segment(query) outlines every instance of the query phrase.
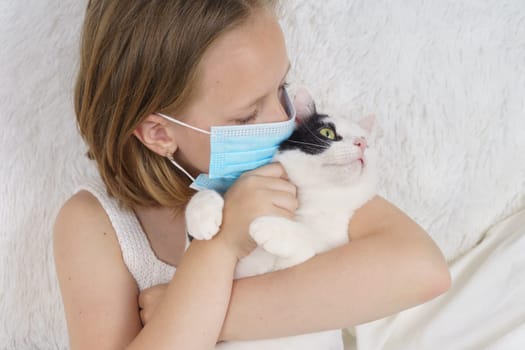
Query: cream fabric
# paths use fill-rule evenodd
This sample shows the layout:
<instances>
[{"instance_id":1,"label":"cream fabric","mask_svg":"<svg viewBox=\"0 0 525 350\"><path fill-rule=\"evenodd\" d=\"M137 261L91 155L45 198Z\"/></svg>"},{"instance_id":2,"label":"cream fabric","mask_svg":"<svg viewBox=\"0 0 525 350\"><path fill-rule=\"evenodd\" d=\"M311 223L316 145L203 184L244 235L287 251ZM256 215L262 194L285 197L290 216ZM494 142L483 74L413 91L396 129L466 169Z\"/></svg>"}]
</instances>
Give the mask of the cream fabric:
<instances>
[{"instance_id":1,"label":"cream fabric","mask_svg":"<svg viewBox=\"0 0 525 350\"><path fill-rule=\"evenodd\" d=\"M429 303L405 311L391 317L360 326L356 328L358 350L440 350L444 349L459 350L521 350L525 348L525 210L524 210L496 224L488 230L486 237L477 247L451 265L451 272L453 280L452 288L445 294Z\"/></svg>"}]
</instances>

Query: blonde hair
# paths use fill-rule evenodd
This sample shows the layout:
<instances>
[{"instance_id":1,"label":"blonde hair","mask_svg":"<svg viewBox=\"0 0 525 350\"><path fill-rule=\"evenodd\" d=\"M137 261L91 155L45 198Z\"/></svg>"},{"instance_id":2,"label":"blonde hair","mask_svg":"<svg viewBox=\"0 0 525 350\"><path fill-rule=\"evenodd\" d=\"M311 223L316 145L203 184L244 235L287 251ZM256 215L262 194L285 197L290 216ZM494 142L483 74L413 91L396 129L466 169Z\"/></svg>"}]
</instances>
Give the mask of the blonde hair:
<instances>
[{"instance_id":1,"label":"blonde hair","mask_svg":"<svg viewBox=\"0 0 525 350\"><path fill-rule=\"evenodd\" d=\"M75 90L75 109L79 131L89 148L87 156L96 162L100 175L108 190L108 194L118 199L121 206L131 208L136 205L143 206L182 208L194 192L188 188L189 180L165 158L149 150L132 133L145 117L159 111L175 111L184 107L192 97L198 76L198 65L205 51L218 36L244 23L256 9L266 8L275 12L278 0L178 0L164 1L156 0L144 1L90 0L87 7L82 35L80 65Z\"/></svg>"}]
</instances>

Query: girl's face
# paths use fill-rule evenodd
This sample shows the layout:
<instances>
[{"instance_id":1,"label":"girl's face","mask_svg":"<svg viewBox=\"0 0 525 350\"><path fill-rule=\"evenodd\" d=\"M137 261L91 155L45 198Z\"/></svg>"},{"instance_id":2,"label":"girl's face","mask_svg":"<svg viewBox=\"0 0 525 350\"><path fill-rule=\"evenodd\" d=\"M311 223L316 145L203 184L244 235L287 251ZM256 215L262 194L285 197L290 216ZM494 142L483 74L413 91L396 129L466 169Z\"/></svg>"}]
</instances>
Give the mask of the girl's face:
<instances>
[{"instance_id":1,"label":"girl's face","mask_svg":"<svg viewBox=\"0 0 525 350\"><path fill-rule=\"evenodd\" d=\"M226 125L235 125L284 121L288 119L282 100L282 89L290 66L282 31L274 15L266 11L258 11L246 23L222 35L212 43L204 55L199 67L200 74L193 100L185 109L172 116L193 126L209 131L211 126ZM167 134L171 136L174 144L171 150L176 149L174 156L175 160L194 176L208 172L210 156L210 136L174 123L162 121Z\"/></svg>"}]
</instances>

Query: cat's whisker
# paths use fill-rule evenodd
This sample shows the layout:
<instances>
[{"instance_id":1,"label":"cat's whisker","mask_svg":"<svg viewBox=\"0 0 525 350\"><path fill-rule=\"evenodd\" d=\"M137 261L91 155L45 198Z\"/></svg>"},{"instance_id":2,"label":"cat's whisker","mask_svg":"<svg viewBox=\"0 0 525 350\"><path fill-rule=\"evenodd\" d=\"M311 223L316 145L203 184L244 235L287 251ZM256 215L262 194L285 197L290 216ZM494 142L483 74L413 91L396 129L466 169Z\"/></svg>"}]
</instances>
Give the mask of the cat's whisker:
<instances>
[{"instance_id":1,"label":"cat's whisker","mask_svg":"<svg viewBox=\"0 0 525 350\"><path fill-rule=\"evenodd\" d=\"M324 148L324 146L316 144L305 142L298 141L292 140L286 140L285 142L295 143L298 144L302 144L311 146L320 148Z\"/></svg>"}]
</instances>

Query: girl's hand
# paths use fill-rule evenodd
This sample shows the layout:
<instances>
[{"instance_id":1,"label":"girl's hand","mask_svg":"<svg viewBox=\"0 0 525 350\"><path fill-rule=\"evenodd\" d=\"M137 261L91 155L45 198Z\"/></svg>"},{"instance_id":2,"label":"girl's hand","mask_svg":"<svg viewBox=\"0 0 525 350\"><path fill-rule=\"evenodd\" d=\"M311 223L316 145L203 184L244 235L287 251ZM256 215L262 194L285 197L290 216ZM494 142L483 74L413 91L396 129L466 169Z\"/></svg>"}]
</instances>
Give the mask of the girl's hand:
<instances>
[{"instance_id":1,"label":"girl's hand","mask_svg":"<svg viewBox=\"0 0 525 350\"><path fill-rule=\"evenodd\" d=\"M278 216L293 219L298 205L296 194L296 188L287 178L285 170L280 163L272 163L248 172L244 173L225 194L224 198L223 219L220 231L216 238L224 240L227 245L232 248L238 259L247 255L257 246L249 234L249 225L255 218L263 216Z\"/></svg>"},{"instance_id":2,"label":"girl's hand","mask_svg":"<svg viewBox=\"0 0 525 350\"><path fill-rule=\"evenodd\" d=\"M168 284L160 284L144 290L139 294L138 302L140 309L140 316L143 327L150 320L157 306L162 299L166 291Z\"/></svg>"}]
</instances>

